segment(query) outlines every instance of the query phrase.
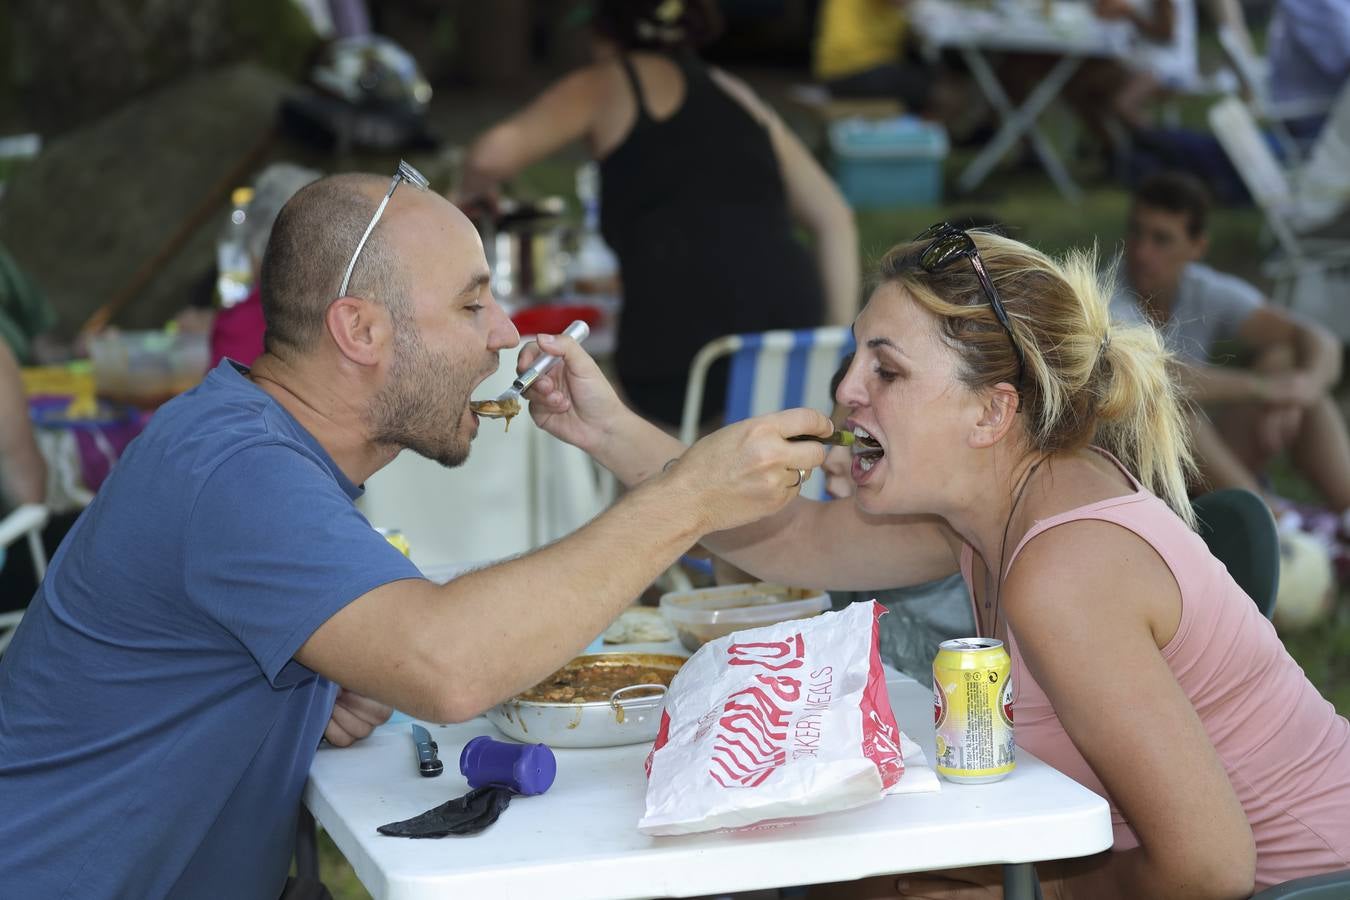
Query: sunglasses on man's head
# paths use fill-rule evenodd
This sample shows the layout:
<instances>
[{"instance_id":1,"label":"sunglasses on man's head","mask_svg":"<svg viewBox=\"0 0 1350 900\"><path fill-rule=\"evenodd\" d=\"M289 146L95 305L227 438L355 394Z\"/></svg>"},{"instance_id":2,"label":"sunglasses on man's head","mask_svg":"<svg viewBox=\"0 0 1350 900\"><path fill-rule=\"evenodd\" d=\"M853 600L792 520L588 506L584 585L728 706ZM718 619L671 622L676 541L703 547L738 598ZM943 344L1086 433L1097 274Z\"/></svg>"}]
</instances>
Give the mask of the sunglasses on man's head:
<instances>
[{"instance_id":1,"label":"sunglasses on man's head","mask_svg":"<svg viewBox=\"0 0 1350 900\"><path fill-rule=\"evenodd\" d=\"M928 273L935 273L945 268L955 260L962 258L968 259L992 308L996 318L1007 334L1018 362L1018 373L1017 386L1020 392L1025 372L1025 356L1014 335L1008 315L979 255L978 249L973 239L966 231L944 222L930 227L915 237L914 242L930 241L919 255L920 266Z\"/></svg>"},{"instance_id":2,"label":"sunglasses on man's head","mask_svg":"<svg viewBox=\"0 0 1350 900\"><path fill-rule=\"evenodd\" d=\"M370 235L381 218L398 185L404 181L421 191L426 191L429 186L428 179L414 167L401 159L397 171L392 178L388 190L379 204L355 249L345 270L337 295L338 299L346 295L355 265Z\"/></svg>"}]
</instances>

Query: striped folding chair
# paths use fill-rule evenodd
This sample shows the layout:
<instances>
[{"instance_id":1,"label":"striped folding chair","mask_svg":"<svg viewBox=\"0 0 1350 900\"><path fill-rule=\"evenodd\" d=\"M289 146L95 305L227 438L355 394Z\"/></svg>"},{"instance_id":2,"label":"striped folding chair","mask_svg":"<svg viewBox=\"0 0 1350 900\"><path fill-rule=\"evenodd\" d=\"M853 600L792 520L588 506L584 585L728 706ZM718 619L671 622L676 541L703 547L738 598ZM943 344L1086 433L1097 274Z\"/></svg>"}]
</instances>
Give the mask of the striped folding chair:
<instances>
[{"instance_id":1,"label":"striped folding chair","mask_svg":"<svg viewBox=\"0 0 1350 900\"><path fill-rule=\"evenodd\" d=\"M770 331L722 337L704 346L692 362L683 411L680 438L686 444L696 441L707 373L712 364L723 357L730 357L725 417L728 423L758 415L796 407L816 408L828 415L834 406L828 385L843 356L855 349L851 329L844 327L823 327L815 329ZM802 495L812 499L825 499L824 478L817 469L802 487Z\"/></svg>"}]
</instances>

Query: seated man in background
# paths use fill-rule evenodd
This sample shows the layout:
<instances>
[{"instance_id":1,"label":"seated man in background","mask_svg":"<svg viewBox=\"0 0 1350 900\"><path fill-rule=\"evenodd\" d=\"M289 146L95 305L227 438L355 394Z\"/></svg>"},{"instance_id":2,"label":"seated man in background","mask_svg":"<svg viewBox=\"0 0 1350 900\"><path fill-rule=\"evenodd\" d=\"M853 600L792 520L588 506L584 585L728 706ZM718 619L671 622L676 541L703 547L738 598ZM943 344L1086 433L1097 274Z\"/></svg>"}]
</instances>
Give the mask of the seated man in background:
<instances>
[{"instance_id":1,"label":"seated man in background","mask_svg":"<svg viewBox=\"0 0 1350 900\"><path fill-rule=\"evenodd\" d=\"M461 722L540 681L587 645L646 585L704 533L746 523L782 508L825 454L820 444L786 441L788 435L832 433L827 417L801 408L729 426L643 476L644 481L577 533L532 553L440 585L429 582L352 505L366 480L406 448L449 467L464 463L479 425L469 398L519 337L488 288L490 276L479 236L461 212L400 169L400 178L340 175L304 187L281 211L263 259L261 301L267 324L264 352L249 370L225 360L196 388L164 405L130 447L58 551L0 667L0 897L217 897L276 900L286 880L302 789L320 738L347 746L388 718L391 705L432 722ZM573 343L541 336L542 347L560 356Z\"/></svg>"},{"instance_id":2,"label":"seated man in background","mask_svg":"<svg viewBox=\"0 0 1350 900\"><path fill-rule=\"evenodd\" d=\"M1350 533L1350 443L1345 422L1331 394L1341 375L1342 347L1336 338L1321 326L1266 303L1256 287L1200 263L1207 249L1206 221L1209 200L1200 184L1184 174L1161 173L1142 181L1135 194L1127 231L1122 290L1112 299L1112 315L1125 322L1147 320L1161 329L1168 348L1183 361L1177 374L1195 402L1191 419L1197 461L1206 490L1240 486L1264 495L1278 516L1285 505L1263 485L1263 474L1275 455L1287 453L1294 468L1314 486L1338 517L1341 541ZM1225 365L1235 348L1244 351L1241 365Z\"/></svg>"}]
</instances>

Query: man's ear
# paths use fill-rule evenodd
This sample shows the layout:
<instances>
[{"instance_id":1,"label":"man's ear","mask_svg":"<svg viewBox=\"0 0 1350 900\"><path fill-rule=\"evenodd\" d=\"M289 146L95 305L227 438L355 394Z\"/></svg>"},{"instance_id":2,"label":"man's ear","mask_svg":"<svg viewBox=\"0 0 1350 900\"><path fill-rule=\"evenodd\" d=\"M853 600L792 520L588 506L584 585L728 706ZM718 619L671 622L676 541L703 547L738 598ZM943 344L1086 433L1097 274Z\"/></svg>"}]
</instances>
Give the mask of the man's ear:
<instances>
[{"instance_id":1,"label":"man's ear","mask_svg":"<svg viewBox=\"0 0 1350 900\"><path fill-rule=\"evenodd\" d=\"M378 365L382 358L385 345L392 336L391 324L386 310L382 306L360 298L342 297L332 302L325 313L325 324L329 334L340 353L354 363L364 366Z\"/></svg>"},{"instance_id":2,"label":"man's ear","mask_svg":"<svg viewBox=\"0 0 1350 900\"><path fill-rule=\"evenodd\" d=\"M1190 261L1197 261L1201 260L1206 256L1209 245L1209 239L1207 234L1203 233L1191 241L1191 246Z\"/></svg>"},{"instance_id":3,"label":"man's ear","mask_svg":"<svg viewBox=\"0 0 1350 900\"><path fill-rule=\"evenodd\" d=\"M979 410L979 417L970 430L969 443L971 447L980 449L992 447L1004 438L1012 426L1020 406L1020 398L1015 388L1004 381L989 389L986 393L983 404Z\"/></svg>"}]
</instances>

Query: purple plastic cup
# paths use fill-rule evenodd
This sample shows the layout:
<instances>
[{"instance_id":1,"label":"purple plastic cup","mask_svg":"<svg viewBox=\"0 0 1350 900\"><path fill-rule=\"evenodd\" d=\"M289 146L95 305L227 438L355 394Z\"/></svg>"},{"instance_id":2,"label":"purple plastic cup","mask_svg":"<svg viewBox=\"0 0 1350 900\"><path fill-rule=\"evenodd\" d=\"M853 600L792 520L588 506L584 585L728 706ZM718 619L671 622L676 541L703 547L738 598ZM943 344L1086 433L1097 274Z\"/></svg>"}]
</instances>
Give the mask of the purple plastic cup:
<instances>
[{"instance_id":1,"label":"purple plastic cup","mask_svg":"<svg viewBox=\"0 0 1350 900\"><path fill-rule=\"evenodd\" d=\"M505 787L523 795L537 795L547 791L554 781L556 774L556 760L550 748L544 744L518 744L499 741L486 736L479 736L470 740L462 750L459 763L461 774L467 778L469 786L474 789L490 785Z\"/></svg>"}]
</instances>

